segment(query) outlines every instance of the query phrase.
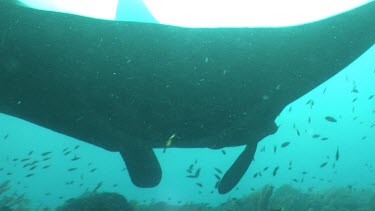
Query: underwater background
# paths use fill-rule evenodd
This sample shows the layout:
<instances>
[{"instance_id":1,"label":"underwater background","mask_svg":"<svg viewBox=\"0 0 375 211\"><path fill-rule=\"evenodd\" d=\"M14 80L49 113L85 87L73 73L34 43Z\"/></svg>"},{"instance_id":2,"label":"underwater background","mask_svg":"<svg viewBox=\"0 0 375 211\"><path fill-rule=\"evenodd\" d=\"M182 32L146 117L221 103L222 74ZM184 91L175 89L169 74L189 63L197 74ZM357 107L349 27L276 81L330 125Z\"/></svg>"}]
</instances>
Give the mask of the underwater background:
<instances>
[{"instance_id":1,"label":"underwater background","mask_svg":"<svg viewBox=\"0 0 375 211\"><path fill-rule=\"evenodd\" d=\"M374 170L375 158L373 152L375 148L375 45L353 63L326 82L286 107L275 121L279 127L278 132L263 139L258 145L254 160L243 178L233 191L224 195L218 194L215 188L216 183L242 151L244 147L231 147L220 149L194 149L168 148L164 154L162 149L155 150L163 171L163 179L157 187L145 189L135 187L128 178L126 167L118 153L113 153L16 118L0 114L0 207L6 207L16 210L52 210L64 204L67 200L78 197L90 204L98 203L100 197L108 201L106 206L124 203L118 210L309 210L375 210L375 174ZM107 192L119 194L126 198L128 204L118 195L108 197ZM66 206L60 210L83 210L83 208L74 208ZM195 178L186 177L195 173L199 169L200 174ZM119 202L113 202L117 196ZM106 207L110 210L118 209Z\"/></svg>"}]
</instances>

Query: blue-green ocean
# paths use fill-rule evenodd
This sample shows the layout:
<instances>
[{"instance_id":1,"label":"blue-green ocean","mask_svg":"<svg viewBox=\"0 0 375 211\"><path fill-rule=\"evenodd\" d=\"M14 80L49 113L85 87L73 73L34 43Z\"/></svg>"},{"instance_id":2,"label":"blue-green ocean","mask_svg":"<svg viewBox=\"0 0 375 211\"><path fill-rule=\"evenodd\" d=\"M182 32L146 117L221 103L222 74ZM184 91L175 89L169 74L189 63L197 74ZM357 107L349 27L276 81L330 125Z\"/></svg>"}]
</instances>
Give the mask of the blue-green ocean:
<instances>
[{"instance_id":1,"label":"blue-green ocean","mask_svg":"<svg viewBox=\"0 0 375 211\"><path fill-rule=\"evenodd\" d=\"M375 144L375 46L372 46L350 64L331 78L301 97L285 106L275 120L278 129L275 134L270 134L259 141L253 161L240 181L229 193L219 194L215 186L246 146L227 146L217 149L203 147L195 148L166 146L153 149L160 164L163 175L159 184L154 187L141 188L134 185L129 177L127 168L119 152L111 152L99 147L38 125L26 120L5 114L8 110L2 97L8 90L1 86L0 95L0 210L54 210L60 206L59 210L184 210L277 210L294 211L375 210L375 158L374 154ZM11 68L16 69L20 66L17 53L21 55L37 53L22 51L25 40L10 39L13 29L17 27L22 28L22 14L18 14L13 17L20 16L19 22L5 23L0 23L0 82L3 74ZM33 66L29 66L30 72L24 76L31 78ZM209 56L201 58L203 63L211 60ZM5 11L0 7L0 22ZM74 60L75 54L64 55ZM31 40L38 35L28 34ZM97 33L94 26L90 33ZM79 44L73 44L72 48L78 48ZM16 84L21 90L24 84ZM64 99L55 99L63 104ZM127 62L131 62L132 58L126 58ZM14 49L11 56L9 48ZM226 59L231 60L229 52Z\"/></svg>"}]
</instances>

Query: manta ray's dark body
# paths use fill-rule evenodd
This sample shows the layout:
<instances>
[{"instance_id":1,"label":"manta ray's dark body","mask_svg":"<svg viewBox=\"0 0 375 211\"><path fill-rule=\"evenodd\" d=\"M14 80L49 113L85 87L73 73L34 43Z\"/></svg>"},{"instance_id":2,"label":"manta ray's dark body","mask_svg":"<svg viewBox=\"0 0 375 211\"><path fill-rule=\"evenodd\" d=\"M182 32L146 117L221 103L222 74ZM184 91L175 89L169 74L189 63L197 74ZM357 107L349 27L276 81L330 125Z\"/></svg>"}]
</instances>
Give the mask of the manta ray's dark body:
<instances>
[{"instance_id":1,"label":"manta ray's dark body","mask_svg":"<svg viewBox=\"0 0 375 211\"><path fill-rule=\"evenodd\" d=\"M141 187L152 187L158 184L163 174L152 148L165 148L167 140L175 133L171 147L199 147L218 148L232 146L247 145L244 151L226 173L219 187L219 193L227 193L237 184L248 167L253 157L257 143L263 138L277 131L274 120L285 106L308 92L340 71L361 55L375 43L375 1L351 11L317 22L290 27L270 28L192 29L161 25L106 21L6 5L0 6L0 112L23 119L36 124L112 151L119 151L124 159L130 176L134 184Z\"/></svg>"}]
</instances>

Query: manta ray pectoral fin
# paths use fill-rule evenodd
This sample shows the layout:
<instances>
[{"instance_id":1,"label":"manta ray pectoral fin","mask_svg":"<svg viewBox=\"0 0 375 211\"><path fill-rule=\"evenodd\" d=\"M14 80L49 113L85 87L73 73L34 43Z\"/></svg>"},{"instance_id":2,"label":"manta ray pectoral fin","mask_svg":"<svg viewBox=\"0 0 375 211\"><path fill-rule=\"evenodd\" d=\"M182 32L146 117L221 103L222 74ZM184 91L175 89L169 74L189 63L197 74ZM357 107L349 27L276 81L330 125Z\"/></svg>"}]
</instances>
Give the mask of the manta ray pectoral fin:
<instances>
[{"instance_id":1,"label":"manta ray pectoral fin","mask_svg":"<svg viewBox=\"0 0 375 211\"><path fill-rule=\"evenodd\" d=\"M241 179L247 170L250 164L253 159L256 149L256 145L247 145L244 150L228 170L224 175L219 185L218 190L220 194L225 194L232 190L238 183Z\"/></svg>"},{"instance_id":2,"label":"manta ray pectoral fin","mask_svg":"<svg viewBox=\"0 0 375 211\"><path fill-rule=\"evenodd\" d=\"M133 146L129 147L124 147L120 152L121 155L126 165L130 178L134 185L144 188L157 186L161 180L162 174L161 168L157 158L152 148L144 147L136 147Z\"/></svg>"}]
</instances>

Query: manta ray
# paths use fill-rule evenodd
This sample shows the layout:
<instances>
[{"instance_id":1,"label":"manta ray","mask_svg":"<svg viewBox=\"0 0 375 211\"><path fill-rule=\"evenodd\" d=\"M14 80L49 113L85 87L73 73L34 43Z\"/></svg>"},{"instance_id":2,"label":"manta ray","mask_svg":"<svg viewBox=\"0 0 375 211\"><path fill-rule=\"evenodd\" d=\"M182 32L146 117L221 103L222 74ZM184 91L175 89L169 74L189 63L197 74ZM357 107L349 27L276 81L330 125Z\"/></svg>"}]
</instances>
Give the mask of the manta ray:
<instances>
[{"instance_id":1,"label":"manta ray","mask_svg":"<svg viewBox=\"0 0 375 211\"><path fill-rule=\"evenodd\" d=\"M183 148L206 148L217 149L233 146L247 146L224 175L217 190L222 194L228 193L240 181L253 159L258 142L277 131L275 119L287 105L312 90L347 66L375 44L375 1L360 7L322 20L293 26L244 28L188 28L157 24L131 22L109 21L53 12L41 11L7 4L1 5L0 22L0 113L13 116L94 145L109 151L120 153L124 161L133 184L139 187L156 187L162 178L161 168L153 149L170 147Z\"/></svg>"}]
</instances>

